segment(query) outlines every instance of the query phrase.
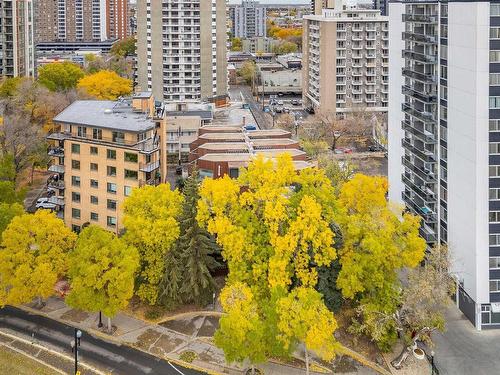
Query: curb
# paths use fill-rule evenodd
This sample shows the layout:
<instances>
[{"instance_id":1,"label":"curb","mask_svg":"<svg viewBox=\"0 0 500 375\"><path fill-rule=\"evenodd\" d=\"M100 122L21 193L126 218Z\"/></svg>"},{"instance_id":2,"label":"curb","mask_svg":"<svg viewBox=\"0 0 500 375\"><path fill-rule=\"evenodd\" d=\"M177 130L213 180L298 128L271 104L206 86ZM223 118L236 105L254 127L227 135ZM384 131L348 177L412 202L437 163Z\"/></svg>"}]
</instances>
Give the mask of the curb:
<instances>
[{"instance_id":1,"label":"curb","mask_svg":"<svg viewBox=\"0 0 500 375\"><path fill-rule=\"evenodd\" d=\"M40 315L67 325L73 326L82 329L91 334L106 341L110 341L118 345L124 345L152 356L166 360L172 366L170 362L183 367L197 371L206 373L210 375L225 375L227 372L218 372L214 370L191 364L170 356L159 356L125 341L121 341L114 337L89 327L85 327L78 323L66 321L62 319L50 316L45 312L33 309L23 305L15 306L31 314Z\"/></svg>"}]
</instances>

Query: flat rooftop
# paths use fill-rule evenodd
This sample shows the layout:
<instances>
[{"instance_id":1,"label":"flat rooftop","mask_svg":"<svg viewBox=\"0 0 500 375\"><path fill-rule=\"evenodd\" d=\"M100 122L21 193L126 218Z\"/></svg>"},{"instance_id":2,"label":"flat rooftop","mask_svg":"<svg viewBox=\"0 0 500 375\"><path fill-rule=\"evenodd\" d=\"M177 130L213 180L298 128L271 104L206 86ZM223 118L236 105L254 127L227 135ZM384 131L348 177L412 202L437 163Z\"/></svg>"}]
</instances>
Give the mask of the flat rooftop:
<instances>
[{"instance_id":1,"label":"flat rooftop","mask_svg":"<svg viewBox=\"0 0 500 375\"><path fill-rule=\"evenodd\" d=\"M172 111L166 110L164 114L168 117L182 117L182 116L186 117L190 116L195 117L199 117L203 119L209 119L211 120L213 118L212 111L208 110L194 110L176 111Z\"/></svg>"},{"instance_id":2,"label":"flat rooftop","mask_svg":"<svg viewBox=\"0 0 500 375\"><path fill-rule=\"evenodd\" d=\"M281 154L285 153L289 154L293 157L294 156L305 154L303 151L296 149L280 149L276 150L256 150L255 154L247 153L217 153L205 154L196 160L202 160L214 162L247 162L251 160L256 154L263 155L266 157L274 158ZM309 165L311 163L303 162ZM296 162L301 162L299 161L293 161Z\"/></svg>"},{"instance_id":3,"label":"flat rooftop","mask_svg":"<svg viewBox=\"0 0 500 375\"><path fill-rule=\"evenodd\" d=\"M142 132L155 128L155 123L147 114L133 111L130 101L79 100L74 102L65 109L54 118L54 122L64 124L78 125L108 129L127 132Z\"/></svg>"}]
</instances>

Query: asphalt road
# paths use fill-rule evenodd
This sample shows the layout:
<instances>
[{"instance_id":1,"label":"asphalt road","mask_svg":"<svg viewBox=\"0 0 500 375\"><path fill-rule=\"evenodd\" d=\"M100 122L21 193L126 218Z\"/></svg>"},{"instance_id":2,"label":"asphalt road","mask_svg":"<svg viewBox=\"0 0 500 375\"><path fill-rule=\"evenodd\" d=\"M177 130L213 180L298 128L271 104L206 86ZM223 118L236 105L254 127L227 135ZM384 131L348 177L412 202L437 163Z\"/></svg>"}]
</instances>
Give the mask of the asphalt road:
<instances>
[{"instance_id":1,"label":"asphalt road","mask_svg":"<svg viewBox=\"0 0 500 375\"><path fill-rule=\"evenodd\" d=\"M262 111L262 103L256 102L252 94L250 86L234 86L230 88L232 92L231 97L239 96L236 94L241 93L245 101L249 106L249 108L256 121L259 128L262 129L268 129L272 128L272 116Z\"/></svg>"},{"instance_id":2,"label":"asphalt road","mask_svg":"<svg viewBox=\"0 0 500 375\"><path fill-rule=\"evenodd\" d=\"M79 352L79 360L109 373L124 375L151 374L166 375L198 375L203 373L171 364L164 360L124 345L118 345L93 336L83 330ZM22 310L8 306L0 310L0 328L6 328L17 335L25 337L31 337L33 333L37 343L46 346L63 353L71 355L71 349L70 344L74 336L74 327L56 321L42 316L30 314Z\"/></svg>"}]
</instances>

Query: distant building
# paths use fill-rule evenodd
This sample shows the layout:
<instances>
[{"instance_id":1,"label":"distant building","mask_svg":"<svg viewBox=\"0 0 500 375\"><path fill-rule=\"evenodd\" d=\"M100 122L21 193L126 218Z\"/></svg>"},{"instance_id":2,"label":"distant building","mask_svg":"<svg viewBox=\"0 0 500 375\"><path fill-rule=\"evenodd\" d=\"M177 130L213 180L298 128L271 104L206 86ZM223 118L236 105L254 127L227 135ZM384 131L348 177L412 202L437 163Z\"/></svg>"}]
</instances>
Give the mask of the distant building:
<instances>
[{"instance_id":1,"label":"distant building","mask_svg":"<svg viewBox=\"0 0 500 375\"><path fill-rule=\"evenodd\" d=\"M373 9L380 10L381 14L381 15L386 16L388 15L388 8L389 10L388 4L388 0L373 0Z\"/></svg>"},{"instance_id":2,"label":"distant building","mask_svg":"<svg viewBox=\"0 0 500 375\"><path fill-rule=\"evenodd\" d=\"M360 9L353 7L347 7L339 3L338 9L324 9L322 15L312 15L304 17L303 50L303 97L305 104L321 112L335 112L339 114L350 111L354 107L363 107L371 111L386 111L388 104L389 61L388 28L388 17L381 16L379 11Z\"/></svg>"},{"instance_id":3,"label":"distant building","mask_svg":"<svg viewBox=\"0 0 500 375\"><path fill-rule=\"evenodd\" d=\"M226 103L228 92L227 63L227 21L225 0L193 0L189 1L169 0L142 0L137 5L138 28L137 39L137 85L142 90L152 91L157 99L170 102L207 100L222 105Z\"/></svg>"},{"instance_id":4,"label":"distant building","mask_svg":"<svg viewBox=\"0 0 500 375\"><path fill-rule=\"evenodd\" d=\"M241 38L264 37L266 36L266 7L260 5L258 1L252 0L242 0L241 4L237 4L229 5L229 14L232 26L231 33L233 37Z\"/></svg>"},{"instance_id":5,"label":"distant building","mask_svg":"<svg viewBox=\"0 0 500 375\"><path fill-rule=\"evenodd\" d=\"M35 58L33 16L33 4L32 0L18 0L16 1L0 1L0 77L34 76L35 62Z\"/></svg>"},{"instance_id":6,"label":"distant building","mask_svg":"<svg viewBox=\"0 0 500 375\"><path fill-rule=\"evenodd\" d=\"M36 33L35 38L37 43L51 43L100 42L113 39L122 39L128 35L129 23L128 0L37 0L35 11Z\"/></svg>"},{"instance_id":7,"label":"distant building","mask_svg":"<svg viewBox=\"0 0 500 375\"><path fill-rule=\"evenodd\" d=\"M301 60L299 54L288 54L279 56L276 63L257 63L257 68L259 79L259 83L256 87L258 93L262 93L263 89L265 94L275 94L279 93L288 94L298 94L302 93L302 81Z\"/></svg>"},{"instance_id":8,"label":"distant building","mask_svg":"<svg viewBox=\"0 0 500 375\"><path fill-rule=\"evenodd\" d=\"M252 53L273 53L278 46L280 45L280 41L276 39L265 37L255 37L251 38L242 39L242 51Z\"/></svg>"},{"instance_id":9,"label":"distant building","mask_svg":"<svg viewBox=\"0 0 500 375\"><path fill-rule=\"evenodd\" d=\"M60 129L46 137L52 144L48 154L54 158L48 170L54 173L48 186L56 191L55 196L51 198L51 202L57 205L58 216L64 219L67 226L78 232L86 223L95 224L117 233L123 229L122 220L122 203L135 187L147 185L156 185L165 180L166 168L166 144L160 137L165 128L162 106L157 105L151 93L139 93L132 98L115 101L81 100L74 102L53 119L54 125Z\"/></svg>"},{"instance_id":10,"label":"distant building","mask_svg":"<svg viewBox=\"0 0 500 375\"><path fill-rule=\"evenodd\" d=\"M290 138L291 134L287 131L279 129L247 131L241 126L208 126L200 128L198 138L190 146L190 159L192 166L198 168L201 178L218 178L228 175L232 178L237 178L241 168L246 167L256 155L260 154L272 159L283 153L287 153L291 155L296 170L312 167L311 163L307 162L305 152L301 150L297 141Z\"/></svg>"}]
</instances>

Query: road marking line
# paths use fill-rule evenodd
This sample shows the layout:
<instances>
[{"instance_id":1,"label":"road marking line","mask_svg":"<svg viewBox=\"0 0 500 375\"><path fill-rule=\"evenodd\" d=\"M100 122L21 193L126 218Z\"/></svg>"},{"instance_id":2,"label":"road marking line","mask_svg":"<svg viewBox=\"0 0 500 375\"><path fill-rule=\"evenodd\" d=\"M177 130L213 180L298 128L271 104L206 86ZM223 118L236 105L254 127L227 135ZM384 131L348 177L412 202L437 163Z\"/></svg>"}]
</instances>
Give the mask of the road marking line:
<instances>
[{"instance_id":1,"label":"road marking line","mask_svg":"<svg viewBox=\"0 0 500 375\"><path fill-rule=\"evenodd\" d=\"M181 371L169 361L166 362L175 370L180 374L182 375L186 375Z\"/></svg>"},{"instance_id":2,"label":"road marking line","mask_svg":"<svg viewBox=\"0 0 500 375\"><path fill-rule=\"evenodd\" d=\"M15 341L19 341L37 348L48 352L53 355L58 356L68 361L73 362L73 357L61 353L39 344L30 341L6 332L0 329L0 334L9 337ZM99 370L98 369L83 362L79 362L80 365L92 371L97 374L102 375L106 375L106 373Z\"/></svg>"},{"instance_id":3,"label":"road marking line","mask_svg":"<svg viewBox=\"0 0 500 375\"><path fill-rule=\"evenodd\" d=\"M10 345L1 344L1 346L3 346L21 355L29 358L36 362L37 362L54 371L55 371L60 374L65 375L67 374L63 371L45 362L44 362L38 358L31 355L17 348L9 346Z\"/></svg>"}]
</instances>

